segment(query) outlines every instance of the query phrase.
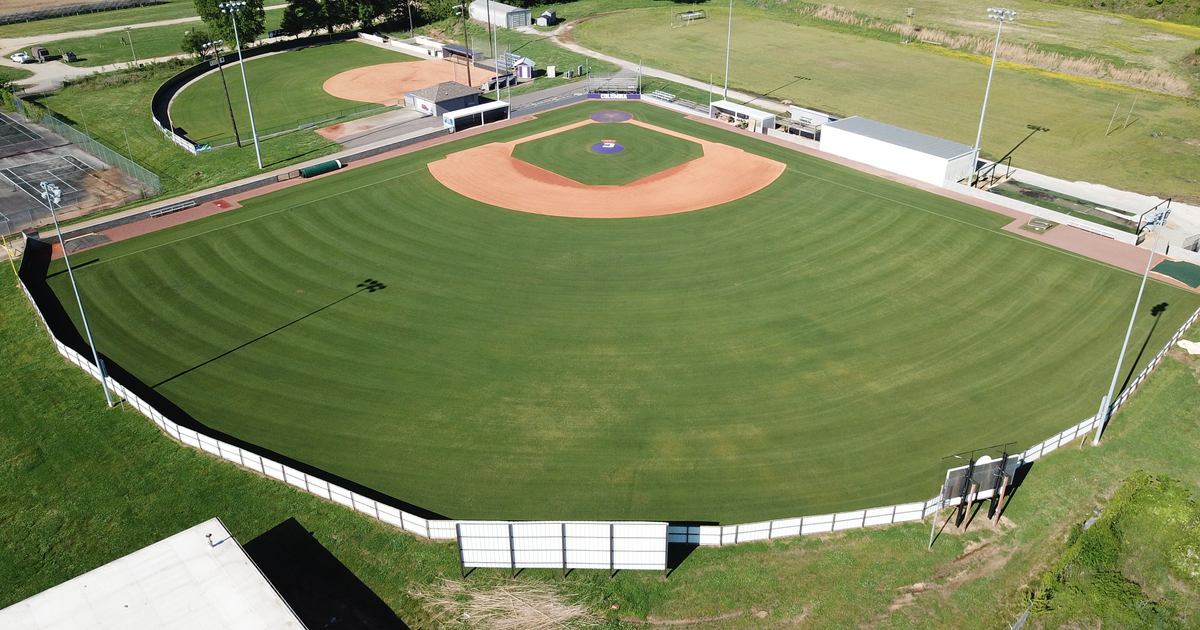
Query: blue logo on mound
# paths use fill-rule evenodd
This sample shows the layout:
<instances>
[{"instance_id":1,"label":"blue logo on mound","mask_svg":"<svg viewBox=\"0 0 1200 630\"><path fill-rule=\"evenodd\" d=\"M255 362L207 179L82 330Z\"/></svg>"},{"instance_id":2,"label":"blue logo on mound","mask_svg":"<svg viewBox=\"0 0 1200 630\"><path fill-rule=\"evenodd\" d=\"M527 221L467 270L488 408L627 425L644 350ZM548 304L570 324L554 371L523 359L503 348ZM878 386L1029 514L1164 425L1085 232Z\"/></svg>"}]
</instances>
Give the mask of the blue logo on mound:
<instances>
[{"instance_id":1,"label":"blue logo on mound","mask_svg":"<svg viewBox=\"0 0 1200 630\"><path fill-rule=\"evenodd\" d=\"M625 147L613 141L605 140L593 145L589 148L594 152L602 154L612 154L619 153L625 150Z\"/></svg>"}]
</instances>

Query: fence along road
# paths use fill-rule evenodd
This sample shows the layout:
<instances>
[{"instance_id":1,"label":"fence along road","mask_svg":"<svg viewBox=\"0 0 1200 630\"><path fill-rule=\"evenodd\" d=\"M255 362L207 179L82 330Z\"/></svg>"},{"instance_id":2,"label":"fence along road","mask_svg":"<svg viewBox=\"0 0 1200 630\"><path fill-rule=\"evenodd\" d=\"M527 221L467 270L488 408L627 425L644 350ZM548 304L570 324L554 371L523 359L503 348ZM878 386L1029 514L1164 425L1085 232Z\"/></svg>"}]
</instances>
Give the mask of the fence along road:
<instances>
[{"instance_id":1,"label":"fence along road","mask_svg":"<svg viewBox=\"0 0 1200 630\"><path fill-rule=\"evenodd\" d=\"M657 545L660 530L663 551L667 541L717 546L921 520L947 504L957 504L958 497L945 503L941 493L926 501L837 513L722 526L669 526L665 523L621 521L605 522L572 522L482 521L426 519L257 454L177 424L135 394L110 375L105 377L108 387L177 441L332 501L419 536L436 540L460 539L460 558L465 566L519 568L566 562L573 568L597 568L645 570L665 570L666 556ZM1019 466L1038 459L1095 429L1099 413L1022 452ZM61 355L99 381L101 371L90 360L58 339L25 283L27 256L21 264L20 285ZM1118 410L1200 316L1199 307L1114 402L1112 414ZM610 555L607 566L597 554L606 550ZM506 565L501 555L507 550L510 556ZM604 526L610 527L607 540L602 530ZM980 493L970 500L987 499ZM511 535L503 541L506 526ZM663 554L661 567L656 554ZM550 530L559 525L559 535ZM559 556L550 557L557 548Z\"/></svg>"}]
</instances>

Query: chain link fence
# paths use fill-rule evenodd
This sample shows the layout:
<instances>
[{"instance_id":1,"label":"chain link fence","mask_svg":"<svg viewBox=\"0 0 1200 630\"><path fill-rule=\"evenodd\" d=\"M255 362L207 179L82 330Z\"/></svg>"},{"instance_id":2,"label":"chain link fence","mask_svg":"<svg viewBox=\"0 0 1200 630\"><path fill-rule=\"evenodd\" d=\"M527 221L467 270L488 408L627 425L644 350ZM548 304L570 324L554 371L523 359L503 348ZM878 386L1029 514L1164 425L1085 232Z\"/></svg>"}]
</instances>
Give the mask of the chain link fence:
<instances>
[{"instance_id":1,"label":"chain link fence","mask_svg":"<svg viewBox=\"0 0 1200 630\"><path fill-rule=\"evenodd\" d=\"M304 117L292 122L274 126L256 129L260 140L294 131L306 129L345 118L395 109L403 104L402 100L394 104L365 103L361 105ZM201 140L196 146L199 151L213 150L235 145L237 141L233 133L219 138ZM242 144L253 142L253 135L249 129L244 130L239 127L239 134Z\"/></svg>"},{"instance_id":2,"label":"chain link fence","mask_svg":"<svg viewBox=\"0 0 1200 630\"><path fill-rule=\"evenodd\" d=\"M17 112L27 121L34 120L102 161L121 170L150 189L149 197L162 191L160 177L112 149L55 117L48 112L41 112L40 118L35 111L19 98L13 97Z\"/></svg>"}]
</instances>

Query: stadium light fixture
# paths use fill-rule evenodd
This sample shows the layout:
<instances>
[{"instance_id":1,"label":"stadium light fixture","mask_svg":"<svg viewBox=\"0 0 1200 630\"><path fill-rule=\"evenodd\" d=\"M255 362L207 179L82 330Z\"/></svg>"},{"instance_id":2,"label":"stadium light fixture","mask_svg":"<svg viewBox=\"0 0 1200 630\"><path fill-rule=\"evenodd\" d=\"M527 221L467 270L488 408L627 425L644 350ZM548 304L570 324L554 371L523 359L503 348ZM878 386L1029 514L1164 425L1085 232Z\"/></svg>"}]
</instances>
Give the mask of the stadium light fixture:
<instances>
[{"instance_id":1,"label":"stadium light fixture","mask_svg":"<svg viewBox=\"0 0 1200 630\"><path fill-rule=\"evenodd\" d=\"M100 379L108 406L113 407L114 403L106 381L107 374L98 354L90 329L70 262L68 253L56 215L55 206L61 204L62 194L61 190L57 185L47 182L40 182L41 195L48 205L51 212L57 235L80 312L88 343L92 347L93 358L100 374Z\"/></svg>"},{"instance_id":2,"label":"stadium light fixture","mask_svg":"<svg viewBox=\"0 0 1200 630\"><path fill-rule=\"evenodd\" d=\"M246 6L245 0L236 0L219 3L222 13L229 14L232 20L235 36L235 41L238 51L239 65L241 69L247 104L258 166L261 170L263 166L259 142L256 129L244 66L236 19L236 14L244 10Z\"/></svg>"},{"instance_id":3,"label":"stadium light fixture","mask_svg":"<svg viewBox=\"0 0 1200 630\"><path fill-rule=\"evenodd\" d=\"M1113 398L1117 381L1122 368L1123 360L1126 352L1150 270L1153 265L1154 257L1161 232L1171 211L1169 198L1165 202L1166 208L1160 208L1161 204L1152 209L1143 217L1146 221L1144 229L1155 229L1156 234L1147 265L1135 303L1134 309L1130 321L1118 359L1117 365L1107 395L1102 398L1093 446L1099 445L1102 433L1111 414Z\"/></svg>"},{"instance_id":4,"label":"stadium light fixture","mask_svg":"<svg viewBox=\"0 0 1200 630\"><path fill-rule=\"evenodd\" d=\"M733 0L730 0L729 9L728 29L727 38L727 51L725 69L725 76L723 96L723 100L728 100L729 67L730 63L731 36L732 22Z\"/></svg>"},{"instance_id":5,"label":"stadium light fixture","mask_svg":"<svg viewBox=\"0 0 1200 630\"><path fill-rule=\"evenodd\" d=\"M999 23L988 79L978 131L972 154L973 158L972 167L971 184L974 185L980 149L981 138L988 98L989 96L1002 29L1004 22L1015 20L1016 12L1002 8L988 8L988 18L997 20Z\"/></svg>"}]
</instances>

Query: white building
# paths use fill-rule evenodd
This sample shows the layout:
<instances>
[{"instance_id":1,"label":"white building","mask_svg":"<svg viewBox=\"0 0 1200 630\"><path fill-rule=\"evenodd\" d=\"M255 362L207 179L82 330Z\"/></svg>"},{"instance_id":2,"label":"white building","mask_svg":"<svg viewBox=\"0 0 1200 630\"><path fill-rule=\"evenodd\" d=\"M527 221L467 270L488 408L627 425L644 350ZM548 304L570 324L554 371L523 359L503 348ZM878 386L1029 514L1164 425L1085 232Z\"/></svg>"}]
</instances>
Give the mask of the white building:
<instances>
[{"instance_id":1,"label":"white building","mask_svg":"<svg viewBox=\"0 0 1200 630\"><path fill-rule=\"evenodd\" d=\"M304 630L304 625L217 517L0 610L0 628L7 630L71 630L83 628L134 630Z\"/></svg>"},{"instance_id":2,"label":"white building","mask_svg":"<svg viewBox=\"0 0 1200 630\"><path fill-rule=\"evenodd\" d=\"M532 21L530 9L524 9L503 4L499 2L486 0L475 0L469 6L469 18L484 23L489 23L488 13L490 8L491 16L490 21L492 25L512 29L524 26L530 26Z\"/></svg>"},{"instance_id":3,"label":"white building","mask_svg":"<svg viewBox=\"0 0 1200 630\"><path fill-rule=\"evenodd\" d=\"M974 149L970 146L857 116L824 123L821 127L820 150L923 182L942 186L946 181L955 182L968 178L973 171L972 157Z\"/></svg>"},{"instance_id":4,"label":"white building","mask_svg":"<svg viewBox=\"0 0 1200 630\"><path fill-rule=\"evenodd\" d=\"M405 107L412 108L429 115L441 115L448 111L453 111L474 106L479 104L480 90L451 81L404 93Z\"/></svg>"},{"instance_id":5,"label":"white building","mask_svg":"<svg viewBox=\"0 0 1200 630\"><path fill-rule=\"evenodd\" d=\"M711 104L710 111L710 117L724 120L754 133L766 134L775 128L775 114L738 104L725 100L719 100Z\"/></svg>"}]
</instances>

